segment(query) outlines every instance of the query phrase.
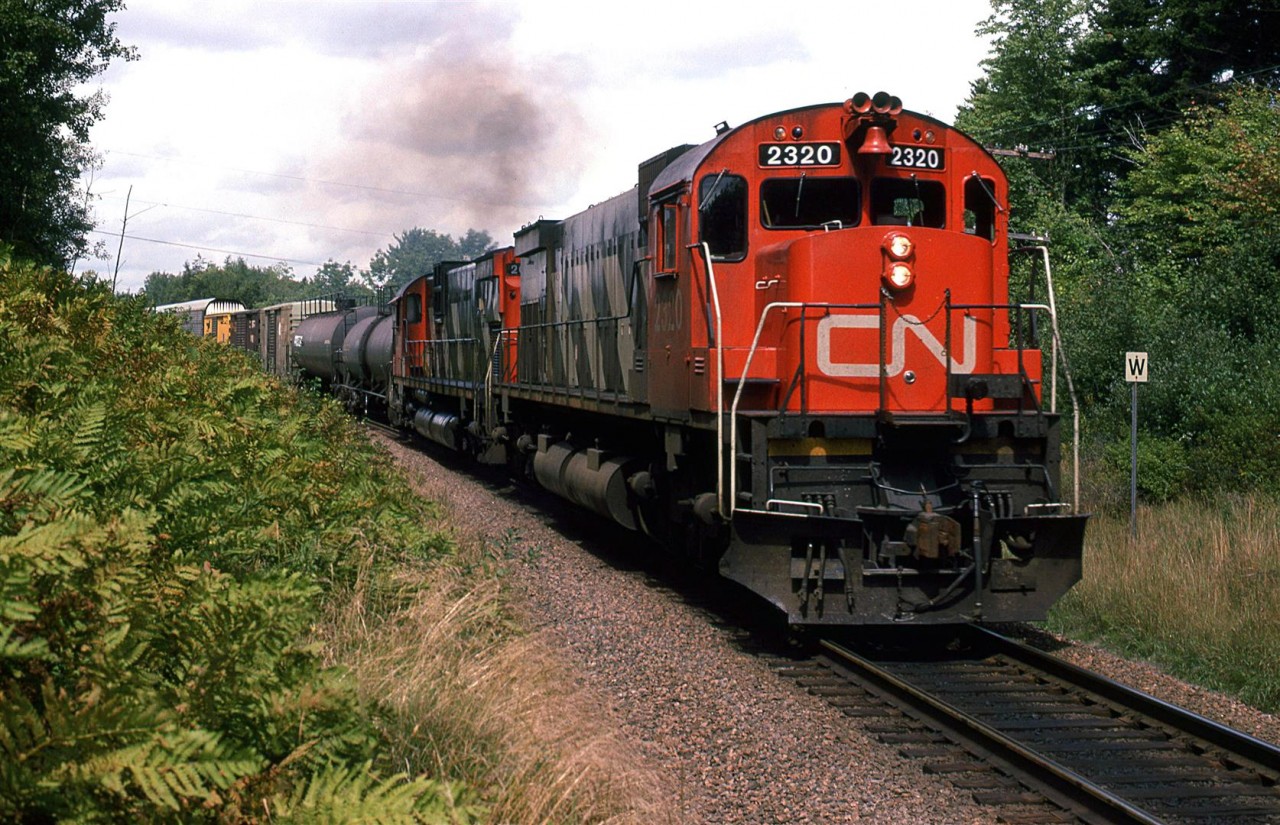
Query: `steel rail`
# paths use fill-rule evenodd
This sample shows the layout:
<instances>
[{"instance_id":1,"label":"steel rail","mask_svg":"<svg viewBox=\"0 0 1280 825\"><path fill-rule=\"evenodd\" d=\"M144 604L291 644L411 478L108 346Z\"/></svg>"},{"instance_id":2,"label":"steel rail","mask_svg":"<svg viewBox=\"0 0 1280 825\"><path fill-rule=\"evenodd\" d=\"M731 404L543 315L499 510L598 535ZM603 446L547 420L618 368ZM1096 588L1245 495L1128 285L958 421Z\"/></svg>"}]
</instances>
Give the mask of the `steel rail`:
<instances>
[{"instance_id":1,"label":"steel rail","mask_svg":"<svg viewBox=\"0 0 1280 825\"><path fill-rule=\"evenodd\" d=\"M998 653L1065 681L1076 687L1133 710L1179 732L1201 740L1234 756L1248 761L1264 771L1280 772L1280 747L1213 721L1193 712L1154 697L983 627L972 626L972 631Z\"/></svg>"},{"instance_id":2,"label":"steel rail","mask_svg":"<svg viewBox=\"0 0 1280 825\"><path fill-rule=\"evenodd\" d=\"M1057 762L1041 755L969 714L889 672L871 661L830 640L822 640L819 644L837 658L833 664L854 672L912 708L969 745L994 756L1034 783L1033 789L1064 809L1090 822L1109 823L1140 823L1144 825L1159 825L1160 820Z\"/></svg>"}]
</instances>

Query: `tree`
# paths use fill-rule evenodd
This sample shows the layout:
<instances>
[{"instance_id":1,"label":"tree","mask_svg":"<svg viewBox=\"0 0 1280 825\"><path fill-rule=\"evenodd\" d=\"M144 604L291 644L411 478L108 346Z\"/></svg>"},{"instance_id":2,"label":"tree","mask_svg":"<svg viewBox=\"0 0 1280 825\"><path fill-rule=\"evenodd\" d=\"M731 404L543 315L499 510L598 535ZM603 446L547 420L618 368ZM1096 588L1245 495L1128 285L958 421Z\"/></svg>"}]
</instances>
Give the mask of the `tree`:
<instances>
[{"instance_id":1,"label":"tree","mask_svg":"<svg viewBox=\"0 0 1280 825\"><path fill-rule=\"evenodd\" d=\"M312 280L313 287L320 292L338 292L348 289L356 275L356 271L350 261L340 264L330 258L319 268Z\"/></svg>"},{"instance_id":2,"label":"tree","mask_svg":"<svg viewBox=\"0 0 1280 825\"><path fill-rule=\"evenodd\" d=\"M1220 103L1234 80L1273 86L1280 78L1280 7L1270 0L1104 0L1091 5L1086 32L1074 48L1074 75L1089 87L1092 144L1098 148L1095 174L1106 189L1124 178L1131 169L1129 153L1144 132L1154 132L1181 120L1185 109L1198 103Z\"/></svg>"},{"instance_id":3,"label":"tree","mask_svg":"<svg viewBox=\"0 0 1280 825\"><path fill-rule=\"evenodd\" d=\"M239 301L247 307L258 307L300 298L315 292L315 288L292 279L290 267L282 263L267 267L249 265L243 258L227 257L221 265L198 256L195 261L186 262L180 275L157 272L148 275L142 290L150 304L160 305L204 298L214 298Z\"/></svg>"},{"instance_id":4,"label":"tree","mask_svg":"<svg viewBox=\"0 0 1280 825\"><path fill-rule=\"evenodd\" d=\"M13 245L18 254L46 263L64 266L87 249L86 235L91 227L88 205L79 190L79 174L91 164L92 154L87 144L90 126L101 118L105 98L101 93L79 94L78 88L105 69L112 59L135 59L134 50L121 44L115 35L115 24L106 22L109 14L123 8L123 0L0 0L0 141L0 239Z\"/></svg>"},{"instance_id":5,"label":"tree","mask_svg":"<svg viewBox=\"0 0 1280 825\"><path fill-rule=\"evenodd\" d=\"M420 228L413 228L395 236L395 242L385 250L379 250L371 260L368 275L369 284L376 289L386 286L397 287L432 270L440 262L454 260L468 260L480 256L494 247L494 242L487 232L470 229L460 241L455 241L452 236Z\"/></svg>"},{"instance_id":6,"label":"tree","mask_svg":"<svg viewBox=\"0 0 1280 825\"><path fill-rule=\"evenodd\" d=\"M1261 85L1280 83L1280 9L1270 0L993 0L994 14L980 26L978 33L994 37L991 56L982 64L988 74L976 82L956 122L984 143L1054 148L1057 160L1027 176L1016 163L1009 165L1017 204L1038 186L1059 197L1072 210L1105 222L1114 186L1133 168L1129 153L1144 132L1155 131L1180 120L1183 109L1194 103L1219 103L1233 78Z\"/></svg>"},{"instance_id":7,"label":"tree","mask_svg":"<svg viewBox=\"0 0 1280 825\"><path fill-rule=\"evenodd\" d=\"M1228 250L1238 242L1276 234L1280 215L1280 109L1276 105L1276 92L1240 84L1223 98L1223 105L1198 105L1188 110L1186 122L1144 137L1142 149L1129 153L1135 167L1120 188L1116 211L1133 238L1140 256L1148 259L1171 254L1187 264L1201 265L1208 256Z\"/></svg>"},{"instance_id":8,"label":"tree","mask_svg":"<svg viewBox=\"0 0 1280 825\"><path fill-rule=\"evenodd\" d=\"M1275 106L1276 92L1241 83L1220 94L1217 104L1192 106L1178 123L1138 136L1141 148L1126 153L1131 170L1118 185L1111 209L1111 237L1125 263L1106 285L1100 283L1091 337L1083 335L1075 362L1086 378L1077 384L1111 390L1098 395L1090 418L1120 437L1128 422L1128 395L1118 373L1119 354L1129 348L1148 351L1159 378L1144 389L1143 440L1162 457L1153 465L1165 476L1165 494L1184 488L1206 491L1247 488L1280 489L1280 444L1274 436L1280 429L1280 307L1271 299L1280 289L1280 109Z\"/></svg>"},{"instance_id":9,"label":"tree","mask_svg":"<svg viewBox=\"0 0 1280 825\"><path fill-rule=\"evenodd\" d=\"M1058 156L1051 165L1038 161L1010 160L1004 164L1011 183L1011 207L1015 228L1021 231L1044 231L1038 213L1061 204L1096 203L1101 197L1089 171L1092 161L1084 134L1089 127L1085 113L1089 93L1073 72L1075 45L1083 35L1084 0L993 0L993 14L978 27L977 34L992 37L992 53L981 64L987 73L972 84L970 96L958 112L956 125L984 144L1005 147L1053 148Z\"/></svg>"}]
</instances>

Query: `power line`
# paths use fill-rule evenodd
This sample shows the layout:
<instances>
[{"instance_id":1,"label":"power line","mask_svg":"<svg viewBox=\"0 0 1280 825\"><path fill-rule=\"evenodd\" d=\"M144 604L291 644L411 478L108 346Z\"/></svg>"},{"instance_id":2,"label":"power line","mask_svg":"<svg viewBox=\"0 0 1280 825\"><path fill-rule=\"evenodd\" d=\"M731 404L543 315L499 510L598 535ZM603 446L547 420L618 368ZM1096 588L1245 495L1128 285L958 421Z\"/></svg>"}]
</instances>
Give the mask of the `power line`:
<instances>
[{"instance_id":1,"label":"power line","mask_svg":"<svg viewBox=\"0 0 1280 825\"><path fill-rule=\"evenodd\" d=\"M1110 133L1105 126L1105 120L1098 116L1110 111L1129 107L1144 99L1146 95L1139 95L1129 99L1091 109L1089 113L1095 116L1092 128L1075 137L1087 137L1091 132L1101 138ZM1209 81L1185 88L1183 92L1196 92L1219 88L1260 75L1272 74L1280 70L1279 64L1233 75L1230 79L1223 81ZM1012 126L989 135L987 140L996 140L1008 134L1043 128L1070 121L1082 114L1077 111L1044 120ZM1163 125L1179 120L1182 114L1180 110L1166 106L1163 112L1166 120L1154 120L1148 127ZM1069 148L1095 148L1095 146L1084 146L1080 147L1055 147L1060 149ZM1096 146L1105 145L1105 141L1100 141Z\"/></svg>"},{"instance_id":2,"label":"power line","mask_svg":"<svg viewBox=\"0 0 1280 825\"><path fill-rule=\"evenodd\" d=\"M233 212L139 199L135 199L136 203L217 215L284 224L311 228L345 232L383 238L395 238L394 234L326 225ZM103 196L103 200L121 200L118 198L110 198Z\"/></svg>"},{"instance_id":3,"label":"power line","mask_svg":"<svg viewBox=\"0 0 1280 825\"><path fill-rule=\"evenodd\" d=\"M272 255L230 250L149 238L132 235L124 235L125 239L129 240L183 248L241 257L261 259L300 265L322 267L324 263L301 260ZM113 237L118 237L118 233L92 229L92 233Z\"/></svg>"},{"instance_id":4,"label":"power line","mask_svg":"<svg viewBox=\"0 0 1280 825\"><path fill-rule=\"evenodd\" d=\"M502 207L523 207L520 203L481 201L471 197L459 197L441 194L437 192L423 192L382 187L279 173L225 166L189 160L184 158L152 155L112 149L106 149L105 153L158 161L188 165L299 182L377 193L447 201L481 206Z\"/></svg>"}]
</instances>

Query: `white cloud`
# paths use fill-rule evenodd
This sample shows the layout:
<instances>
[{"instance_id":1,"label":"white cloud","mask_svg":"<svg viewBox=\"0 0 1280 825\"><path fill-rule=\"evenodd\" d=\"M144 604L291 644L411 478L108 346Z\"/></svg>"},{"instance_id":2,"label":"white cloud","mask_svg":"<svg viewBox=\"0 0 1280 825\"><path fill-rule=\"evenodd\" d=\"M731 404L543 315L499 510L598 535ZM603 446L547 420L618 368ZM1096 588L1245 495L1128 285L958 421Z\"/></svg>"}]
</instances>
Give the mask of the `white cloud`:
<instances>
[{"instance_id":1,"label":"white cloud","mask_svg":"<svg viewBox=\"0 0 1280 825\"><path fill-rule=\"evenodd\" d=\"M184 246L126 240L120 279L121 288L137 289L151 270L176 271L202 247L266 256L253 263L292 260L301 275L328 257L362 266L397 233L416 225L456 234L478 227L502 240L521 224L540 216L561 217L633 186L638 162L676 144L705 141L722 119L734 124L775 111L885 89L900 96L909 108L949 119L965 96L986 50L973 27L991 12L985 0L934 0L885 4L861 2L649 2L643 6L594 2L472 2L241 0L133 0L118 18L121 41L139 46L140 60L115 66L101 79L112 99L92 138L107 160L94 181L101 232L118 233L127 189L134 186L129 234Z\"/></svg>"}]
</instances>

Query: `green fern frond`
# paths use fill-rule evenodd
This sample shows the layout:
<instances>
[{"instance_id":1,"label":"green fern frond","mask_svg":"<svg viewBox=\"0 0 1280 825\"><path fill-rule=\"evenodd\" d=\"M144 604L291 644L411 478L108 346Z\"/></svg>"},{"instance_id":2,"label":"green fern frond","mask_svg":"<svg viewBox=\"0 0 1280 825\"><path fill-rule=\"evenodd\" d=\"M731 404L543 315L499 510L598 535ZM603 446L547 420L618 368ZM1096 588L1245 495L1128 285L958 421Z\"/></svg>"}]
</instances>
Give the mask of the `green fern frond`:
<instances>
[{"instance_id":1,"label":"green fern frond","mask_svg":"<svg viewBox=\"0 0 1280 825\"><path fill-rule=\"evenodd\" d=\"M264 763L259 759L235 753L222 744L218 734L204 730L179 730L154 733L145 741L107 751L80 761L63 773L63 777L76 783L97 786L119 797L139 797L160 808L176 811L187 809L215 798L216 791L227 788L242 778L256 774Z\"/></svg>"},{"instance_id":2,"label":"green fern frond","mask_svg":"<svg viewBox=\"0 0 1280 825\"><path fill-rule=\"evenodd\" d=\"M102 446L107 427L108 415L107 405L100 401L77 407L71 418L75 430L72 443L78 461L87 461L96 457Z\"/></svg>"},{"instance_id":3,"label":"green fern frond","mask_svg":"<svg viewBox=\"0 0 1280 825\"><path fill-rule=\"evenodd\" d=\"M43 468L30 473L11 477L6 487L0 490L0 495L7 501L7 508L17 517L38 521L42 521L61 513L77 509L79 495L88 487L88 482L79 473Z\"/></svg>"},{"instance_id":4,"label":"green fern frond","mask_svg":"<svg viewBox=\"0 0 1280 825\"><path fill-rule=\"evenodd\" d=\"M41 638L26 638L19 635L17 629L6 625L0 625L0 660L46 659L51 658L47 641Z\"/></svg>"},{"instance_id":5,"label":"green fern frond","mask_svg":"<svg viewBox=\"0 0 1280 825\"><path fill-rule=\"evenodd\" d=\"M383 779L371 775L371 763L347 768L331 768L315 774L287 795L277 795L269 804L277 822L316 825L323 823L366 823L370 825L397 825L401 823L458 822L458 818L448 815L443 808L439 783L423 778L409 779L402 774Z\"/></svg>"},{"instance_id":6,"label":"green fern frond","mask_svg":"<svg viewBox=\"0 0 1280 825\"><path fill-rule=\"evenodd\" d=\"M14 453L23 454L31 450L38 442L38 431L32 425L31 418L0 408L0 450L10 451Z\"/></svg>"},{"instance_id":7,"label":"green fern frond","mask_svg":"<svg viewBox=\"0 0 1280 825\"><path fill-rule=\"evenodd\" d=\"M31 622L39 612L36 603L38 596L34 590L32 572L28 564L23 560L8 556L0 556L0 622Z\"/></svg>"}]
</instances>

